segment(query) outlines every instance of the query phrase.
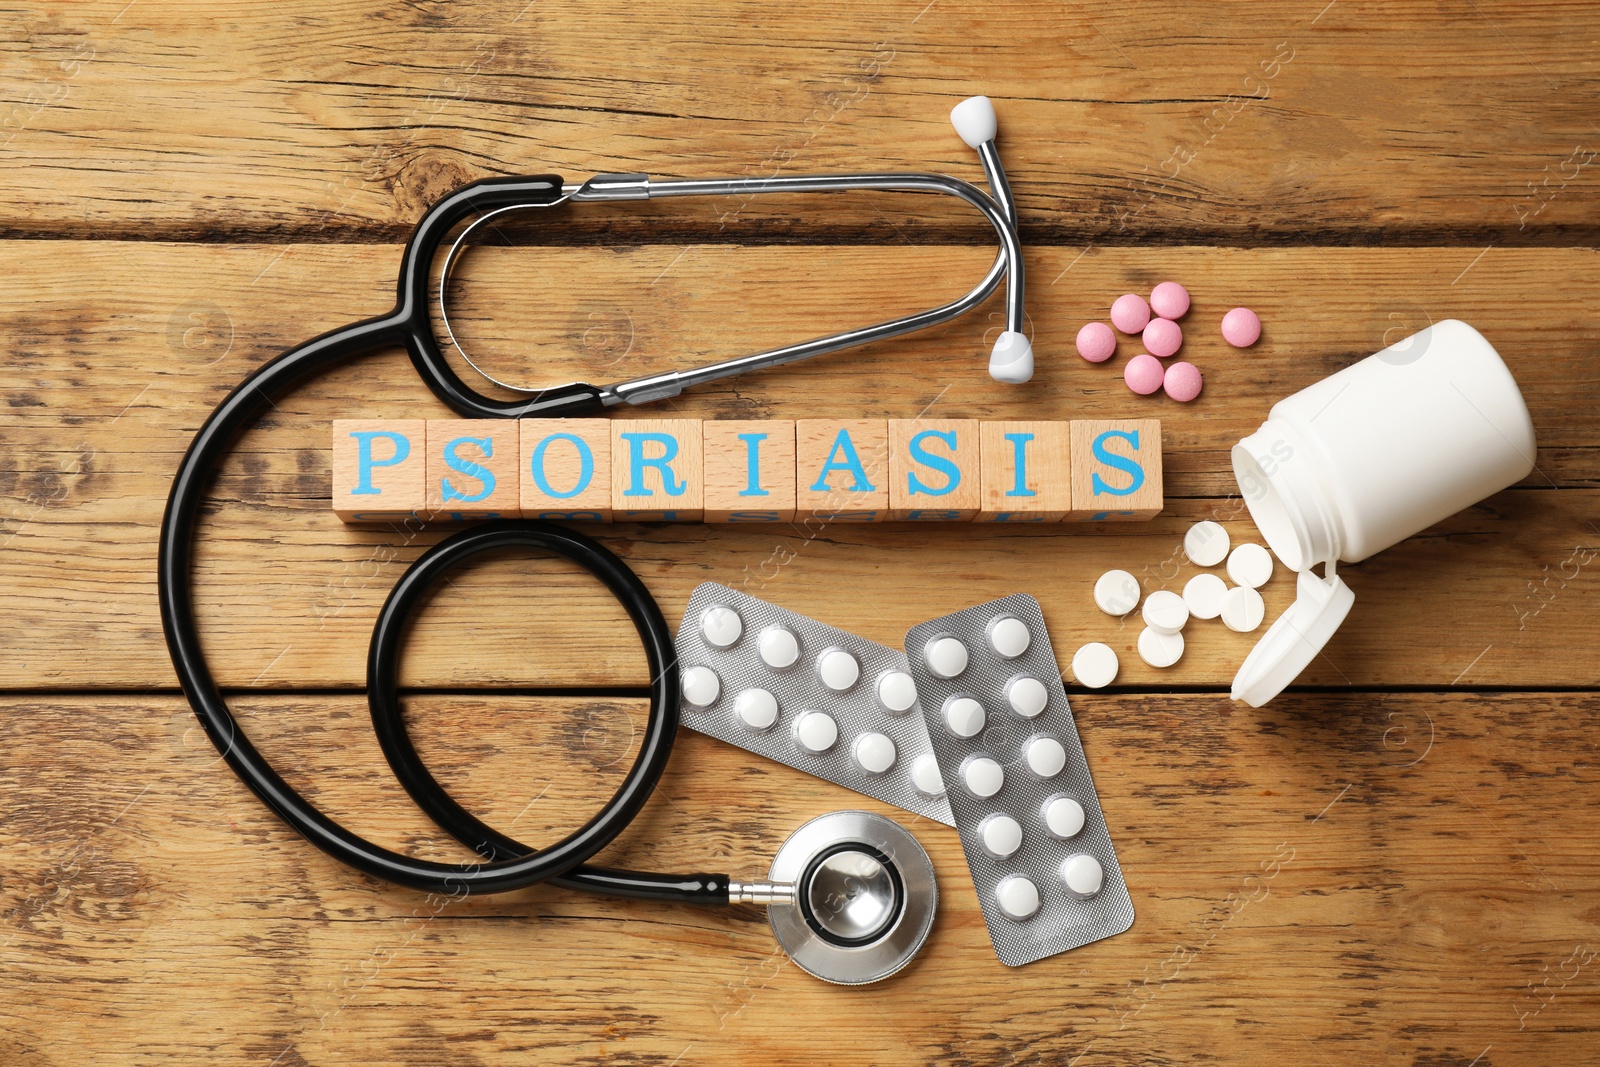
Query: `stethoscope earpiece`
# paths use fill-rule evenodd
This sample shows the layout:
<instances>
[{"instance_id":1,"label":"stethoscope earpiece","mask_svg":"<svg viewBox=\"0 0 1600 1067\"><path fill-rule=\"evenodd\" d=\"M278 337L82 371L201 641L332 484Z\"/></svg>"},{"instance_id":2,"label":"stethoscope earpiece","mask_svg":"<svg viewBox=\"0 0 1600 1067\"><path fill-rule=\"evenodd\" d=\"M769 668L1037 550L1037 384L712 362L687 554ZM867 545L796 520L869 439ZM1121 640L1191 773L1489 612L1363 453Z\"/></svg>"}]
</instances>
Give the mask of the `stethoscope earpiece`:
<instances>
[{"instance_id":1,"label":"stethoscope earpiece","mask_svg":"<svg viewBox=\"0 0 1600 1067\"><path fill-rule=\"evenodd\" d=\"M769 920L776 939L795 964L813 976L835 984L858 985L882 980L905 968L926 941L936 913L938 896L933 866L921 844L899 824L874 813L856 810L835 812L812 820L794 832L775 855L771 868Z\"/></svg>"}]
</instances>

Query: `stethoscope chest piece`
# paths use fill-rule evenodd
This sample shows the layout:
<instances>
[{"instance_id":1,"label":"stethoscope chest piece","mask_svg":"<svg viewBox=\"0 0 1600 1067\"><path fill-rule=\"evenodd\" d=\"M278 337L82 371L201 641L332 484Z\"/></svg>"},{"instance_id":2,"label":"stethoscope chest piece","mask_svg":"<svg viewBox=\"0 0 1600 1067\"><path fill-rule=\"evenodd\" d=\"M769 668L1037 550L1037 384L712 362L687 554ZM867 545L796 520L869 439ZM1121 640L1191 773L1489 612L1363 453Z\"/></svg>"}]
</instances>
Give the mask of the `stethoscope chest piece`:
<instances>
[{"instance_id":1,"label":"stethoscope chest piece","mask_svg":"<svg viewBox=\"0 0 1600 1067\"><path fill-rule=\"evenodd\" d=\"M897 973L916 955L929 935L937 908L937 889L932 863L916 839L894 821L865 811L840 811L816 818L795 831L775 856L769 876L772 881L795 886L795 903L769 908L769 920L779 944L798 966L815 977L838 984L855 985L878 981Z\"/></svg>"}]
</instances>

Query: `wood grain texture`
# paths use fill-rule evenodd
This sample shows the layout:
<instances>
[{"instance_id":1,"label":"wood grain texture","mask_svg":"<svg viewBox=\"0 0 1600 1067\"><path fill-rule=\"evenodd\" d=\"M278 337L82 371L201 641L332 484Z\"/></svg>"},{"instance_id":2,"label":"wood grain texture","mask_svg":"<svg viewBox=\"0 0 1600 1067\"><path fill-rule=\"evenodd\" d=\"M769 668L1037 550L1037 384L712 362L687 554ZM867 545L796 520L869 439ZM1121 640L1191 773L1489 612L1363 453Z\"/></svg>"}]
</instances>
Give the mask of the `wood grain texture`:
<instances>
[{"instance_id":1,"label":"wood grain texture","mask_svg":"<svg viewBox=\"0 0 1600 1067\"><path fill-rule=\"evenodd\" d=\"M0 743L31 758L4 764L0 951L12 993L0 1003L0 1059L33 1067L108 1059L132 1063L575 1063L982 1064L1021 1061L1103 1064L1265 1060L1442 1063L1534 1064L1587 1061L1600 1015L1595 908L1600 859L1588 821L1600 788L1600 704L1592 694L1360 694L1307 696L1253 711L1215 696L1082 696L1074 707L1138 915L1131 932L1012 972L994 960L953 830L914 822L941 880L941 911L925 953L900 977L866 991L832 987L801 974L775 953L761 914L620 902L555 889L446 901L378 884L332 863L278 822L222 766L178 697L8 699L0 716ZM639 701L414 697L408 709L422 754L471 810L535 844L574 827L617 781L642 723ZM762 872L773 845L807 817L843 806L892 808L687 732L656 796L606 858L645 869ZM247 733L323 805L378 841L438 858L456 857L385 773L359 697L253 697L241 702Z\"/></svg>"},{"instance_id":2,"label":"wood grain texture","mask_svg":"<svg viewBox=\"0 0 1600 1067\"><path fill-rule=\"evenodd\" d=\"M233 4L224 20L207 3L92 2L65 7L32 0L14 10L0 47L11 88L0 177L8 233L90 237L135 226L146 236L216 239L250 235L322 240L396 240L430 202L460 183L490 174L625 171L701 177L867 170L939 170L978 180L978 166L948 125L949 108L969 93L986 92L999 104L1002 142L1029 239L1139 242L1152 236L1301 243L1308 232L1347 242L1589 242L1596 236L1600 137L1593 125L1600 69L1592 43L1596 12L1582 0L1540 4L1407 2L1256 4L970 2L811 5L802 21L776 1L705 11L659 0L555 7L505 0L462 6L423 0L397 7L371 0L310 4ZM815 240L819 218L814 199L729 197L712 202L666 201L621 214L635 235L674 227ZM906 197L827 207L820 221L842 235L980 233L981 222L956 206ZM575 228L617 236L616 211L603 210Z\"/></svg>"},{"instance_id":3,"label":"wood grain texture","mask_svg":"<svg viewBox=\"0 0 1600 1067\"><path fill-rule=\"evenodd\" d=\"M1088 365L1068 353L1078 320L1113 293L1148 287L1156 272L1132 249L1087 256L1034 300L1042 369L1026 392L987 379L978 322L958 322L922 337L691 391L655 411L704 418L939 412L969 417L1109 417L1156 410L1164 416L1167 513L1130 531L1002 530L828 527L657 529L624 524L604 537L644 576L672 618L699 580L722 580L890 645L921 620L1026 586L1041 598L1061 649L1089 640L1132 639L1089 608L1089 585L1102 570L1121 565L1153 588L1187 580L1178 545L1189 522L1219 517L1238 538L1251 534L1227 468L1227 448L1258 425L1271 403L1436 318L1463 315L1498 343L1522 385L1540 437L1539 469L1523 484L1348 571L1359 602L1326 656L1305 677L1310 685L1593 685L1600 677L1595 547L1600 546L1600 410L1592 402L1600 324L1562 294L1600 285L1600 256L1591 250L1494 250L1452 285L1468 258L1435 250L1167 250L1161 268L1191 280L1196 324L1246 296L1267 322L1264 340L1243 354L1193 328L1184 353L1212 373L1211 388L1179 416L1128 394L1112 367ZM154 551L171 471L199 421L249 368L310 335L386 305L397 254L388 248L89 245L41 262L37 242L0 243L3 328L15 341L15 373L0 387L5 507L0 573L9 592L0 682L18 688L171 686L154 593ZM279 399L273 416L243 439L218 482L203 533L198 594L209 654L224 685L359 686L372 618L400 571L441 533L408 528L348 530L328 510L327 428L335 416L444 417L397 352L356 362ZM462 298L498 315L493 338L508 344L520 327L536 357L494 368L551 383L594 371L558 310L537 316L521 296L515 268L559 269L584 293L588 279L637 281L635 348L607 372L619 378L859 322L916 293L916 278L983 255L967 249L923 250L914 261L892 250L804 249L809 262L831 268L814 283L787 270L801 250L697 249L648 287L671 261L670 249L647 251L487 250ZM645 672L625 618L596 585L557 566L520 558L473 569L426 611L404 666L408 685L640 684ZM1181 671L1158 674L1135 663L1125 683L1226 686L1249 645L1219 630L1194 634ZM753 303L740 321L746 343L713 352L674 349L736 306L734 260L752 284L788 278L785 300ZM1271 615L1288 602L1282 575L1265 590ZM1066 270L1070 253L1040 249L1035 265ZM116 654L82 656L86 631ZM853 289L863 308L847 314L831 307ZM826 283L834 269L853 286Z\"/></svg>"}]
</instances>

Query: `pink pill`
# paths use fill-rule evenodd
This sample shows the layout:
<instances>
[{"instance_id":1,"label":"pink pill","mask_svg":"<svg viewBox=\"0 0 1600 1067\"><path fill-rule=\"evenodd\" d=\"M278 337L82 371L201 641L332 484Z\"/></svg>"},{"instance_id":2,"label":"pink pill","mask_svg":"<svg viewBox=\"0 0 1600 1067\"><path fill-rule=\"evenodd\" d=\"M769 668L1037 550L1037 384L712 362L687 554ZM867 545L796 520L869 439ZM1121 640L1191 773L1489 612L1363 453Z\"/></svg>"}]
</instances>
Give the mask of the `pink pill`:
<instances>
[{"instance_id":1,"label":"pink pill","mask_svg":"<svg viewBox=\"0 0 1600 1067\"><path fill-rule=\"evenodd\" d=\"M1190 297L1185 287L1178 283L1169 281L1158 284L1152 291L1149 302L1151 308L1158 317L1174 320L1180 318L1190 309Z\"/></svg>"},{"instance_id":2,"label":"pink pill","mask_svg":"<svg viewBox=\"0 0 1600 1067\"><path fill-rule=\"evenodd\" d=\"M1201 394L1203 383L1202 374L1196 366L1186 361L1176 361L1166 368L1163 386L1167 395L1173 399L1182 402L1192 401Z\"/></svg>"},{"instance_id":3,"label":"pink pill","mask_svg":"<svg viewBox=\"0 0 1600 1067\"><path fill-rule=\"evenodd\" d=\"M1164 367L1158 359L1148 354L1140 354L1129 360L1125 368L1124 376L1126 384L1133 392L1143 395L1153 394L1162 388L1164 377Z\"/></svg>"},{"instance_id":4,"label":"pink pill","mask_svg":"<svg viewBox=\"0 0 1600 1067\"><path fill-rule=\"evenodd\" d=\"M1150 321L1143 331L1143 340L1145 348L1153 355L1164 358L1172 356L1180 349L1183 340L1181 327L1177 323L1167 319L1159 318Z\"/></svg>"},{"instance_id":5,"label":"pink pill","mask_svg":"<svg viewBox=\"0 0 1600 1067\"><path fill-rule=\"evenodd\" d=\"M1091 322L1084 325L1077 334L1076 347L1078 352L1085 360L1095 363L1103 362L1113 355L1116 345L1116 338L1111 328L1100 322Z\"/></svg>"},{"instance_id":6,"label":"pink pill","mask_svg":"<svg viewBox=\"0 0 1600 1067\"><path fill-rule=\"evenodd\" d=\"M1136 294L1129 293L1117 298L1111 306L1110 317L1117 329L1127 334L1136 334L1143 330L1150 320L1150 308L1144 299Z\"/></svg>"},{"instance_id":7,"label":"pink pill","mask_svg":"<svg viewBox=\"0 0 1600 1067\"><path fill-rule=\"evenodd\" d=\"M1240 307L1228 311L1222 320L1221 331L1224 338L1230 345L1241 348L1251 346L1259 339L1261 331L1261 322L1257 314L1248 308Z\"/></svg>"}]
</instances>

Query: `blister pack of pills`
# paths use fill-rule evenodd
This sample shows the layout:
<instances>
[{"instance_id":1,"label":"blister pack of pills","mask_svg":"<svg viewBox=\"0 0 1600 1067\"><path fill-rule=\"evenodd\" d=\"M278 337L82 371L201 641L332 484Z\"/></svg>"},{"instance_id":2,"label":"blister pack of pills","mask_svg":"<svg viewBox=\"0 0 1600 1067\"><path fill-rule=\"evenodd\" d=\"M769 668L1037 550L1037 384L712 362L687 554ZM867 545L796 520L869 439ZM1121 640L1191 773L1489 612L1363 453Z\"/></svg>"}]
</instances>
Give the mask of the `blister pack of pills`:
<instances>
[{"instance_id":1,"label":"blister pack of pills","mask_svg":"<svg viewBox=\"0 0 1600 1067\"><path fill-rule=\"evenodd\" d=\"M904 644L955 821L996 954L1005 965L1018 966L1126 931L1135 915L1107 829L1038 602L1027 594L1015 594L912 627Z\"/></svg>"},{"instance_id":2,"label":"blister pack of pills","mask_svg":"<svg viewBox=\"0 0 1600 1067\"><path fill-rule=\"evenodd\" d=\"M714 582L695 589L675 640L682 672L681 721L692 729L946 825L955 825L904 654Z\"/></svg>"}]
</instances>

